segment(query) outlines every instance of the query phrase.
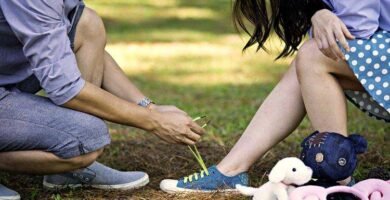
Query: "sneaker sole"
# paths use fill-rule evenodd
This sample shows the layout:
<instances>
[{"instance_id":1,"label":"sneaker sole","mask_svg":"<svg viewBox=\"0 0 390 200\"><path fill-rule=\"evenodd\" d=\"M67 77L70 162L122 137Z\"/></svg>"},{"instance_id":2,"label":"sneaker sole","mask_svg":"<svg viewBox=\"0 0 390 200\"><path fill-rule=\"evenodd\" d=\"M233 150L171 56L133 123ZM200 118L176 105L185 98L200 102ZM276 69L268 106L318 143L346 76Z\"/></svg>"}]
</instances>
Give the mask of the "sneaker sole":
<instances>
[{"instance_id":1,"label":"sneaker sole","mask_svg":"<svg viewBox=\"0 0 390 200\"><path fill-rule=\"evenodd\" d=\"M173 190L161 189L165 192L170 194L174 194L183 193L181 194L190 193L222 193L239 193L239 191L235 189L231 189L215 190L196 190L188 189L178 188Z\"/></svg>"},{"instance_id":2,"label":"sneaker sole","mask_svg":"<svg viewBox=\"0 0 390 200\"><path fill-rule=\"evenodd\" d=\"M111 185L88 185L76 184L60 185L49 183L44 180L43 183L44 188L49 189L58 189L75 188L86 187L90 187L98 189L107 190L131 190L140 188L147 185L149 182L149 176L146 174L145 176L138 180L133 182L123 184Z\"/></svg>"},{"instance_id":3,"label":"sneaker sole","mask_svg":"<svg viewBox=\"0 0 390 200\"><path fill-rule=\"evenodd\" d=\"M0 200L20 200L21 199L20 195L16 195L14 196L0 197Z\"/></svg>"},{"instance_id":4,"label":"sneaker sole","mask_svg":"<svg viewBox=\"0 0 390 200\"><path fill-rule=\"evenodd\" d=\"M196 190L194 189L180 188L172 185L177 185L175 184L171 185L166 182L162 181L160 184L160 189L165 192L170 194L181 193L219 193L238 193L240 192L236 189L230 189L212 190ZM171 181L173 181L172 179Z\"/></svg>"}]
</instances>

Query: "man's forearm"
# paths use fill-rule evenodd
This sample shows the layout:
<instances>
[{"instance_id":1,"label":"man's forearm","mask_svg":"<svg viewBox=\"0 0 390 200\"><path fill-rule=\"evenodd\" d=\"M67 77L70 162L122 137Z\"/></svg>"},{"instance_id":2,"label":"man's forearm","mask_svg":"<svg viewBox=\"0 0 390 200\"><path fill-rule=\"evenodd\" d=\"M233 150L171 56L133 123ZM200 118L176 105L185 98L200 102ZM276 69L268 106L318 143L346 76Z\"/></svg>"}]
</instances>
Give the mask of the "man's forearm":
<instances>
[{"instance_id":1,"label":"man's forearm","mask_svg":"<svg viewBox=\"0 0 390 200\"><path fill-rule=\"evenodd\" d=\"M65 107L75 110L91 114L106 120L121 124L126 125L137 127L146 130L152 130L156 121L157 121L158 115L156 112L150 110L129 102L118 97L90 83L86 82L85 86L77 96L63 105Z\"/></svg>"},{"instance_id":2,"label":"man's forearm","mask_svg":"<svg viewBox=\"0 0 390 200\"><path fill-rule=\"evenodd\" d=\"M140 102L145 96L128 78L121 69L116 62L108 52L105 52L104 61L104 72L102 88L115 95L125 100L136 103Z\"/></svg>"}]
</instances>

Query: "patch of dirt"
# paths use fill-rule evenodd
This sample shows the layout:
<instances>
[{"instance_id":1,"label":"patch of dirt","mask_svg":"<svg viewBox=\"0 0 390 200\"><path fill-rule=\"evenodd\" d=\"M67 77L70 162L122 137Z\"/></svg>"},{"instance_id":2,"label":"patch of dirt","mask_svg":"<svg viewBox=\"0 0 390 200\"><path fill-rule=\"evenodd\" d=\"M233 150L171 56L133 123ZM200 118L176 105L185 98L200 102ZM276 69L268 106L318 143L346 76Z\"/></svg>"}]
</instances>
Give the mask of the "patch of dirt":
<instances>
[{"instance_id":1,"label":"patch of dirt","mask_svg":"<svg viewBox=\"0 0 390 200\"><path fill-rule=\"evenodd\" d=\"M0 182L16 190L22 195L23 199L54 199L58 193L62 199L132 199L159 199L163 200L168 199L198 200L233 199L248 199L240 195L236 194L227 195L219 193L190 195L177 195L167 194L159 190L159 182L165 178L172 178L176 179L199 170L199 166L186 146L182 146L167 144L160 141L154 137L140 138L138 137L121 141L114 141L105 151L99 161L107 165L120 170L139 170L146 171L150 177L150 183L144 188L129 192L125 191L102 191L94 189L82 189L55 191L48 191L43 189L41 184L42 180L41 176L14 175L3 173L0 174ZM299 155L299 145L283 142L269 152L250 169L251 185L257 186L267 180L267 171L274 165L276 161L284 157ZM216 163L227 154L230 147L225 147L212 142L202 142L197 145L207 165L211 165ZM388 166L389 161L384 158L383 153L376 151L371 151L360 157L361 164L359 168L366 174L360 174L361 177L366 177L369 170L374 162L376 166ZM384 169L389 171L388 167Z\"/></svg>"}]
</instances>

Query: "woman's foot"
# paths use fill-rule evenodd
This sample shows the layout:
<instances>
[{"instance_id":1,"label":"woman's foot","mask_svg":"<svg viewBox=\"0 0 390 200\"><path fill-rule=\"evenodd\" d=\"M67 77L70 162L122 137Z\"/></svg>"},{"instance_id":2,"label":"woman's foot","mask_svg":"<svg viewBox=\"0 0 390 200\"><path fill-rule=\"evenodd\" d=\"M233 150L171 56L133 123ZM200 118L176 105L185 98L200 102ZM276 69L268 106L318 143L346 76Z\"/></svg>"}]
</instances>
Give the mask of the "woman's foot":
<instances>
[{"instance_id":1,"label":"woman's foot","mask_svg":"<svg viewBox=\"0 0 390 200\"><path fill-rule=\"evenodd\" d=\"M12 190L8 188L3 185L0 184L0 200L20 200L20 196L17 192Z\"/></svg>"},{"instance_id":2,"label":"woman's foot","mask_svg":"<svg viewBox=\"0 0 390 200\"><path fill-rule=\"evenodd\" d=\"M149 178L147 173L141 172L121 172L103 165L97 162L96 162L87 168L78 171L62 174L45 176L43 183L44 187L50 189L75 188L84 186L108 190L112 189L125 190L129 190L139 188L145 186L149 182Z\"/></svg>"},{"instance_id":3,"label":"woman's foot","mask_svg":"<svg viewBox=\"0 0 390 200\"><path fill-rule=\"evenodd\" d=\"M182 178L178 180L167 179L163 180L160 184L160 188L164 191L169 193L202 192L206 192L204 193L211 192L237 192L235 185L240 184L246 186L248 185L248 177L247 173L241 173L235 176L226 176L219 171L216 166L211 166L213 167L208 168L208 172L202 170L200 173L195 173L189 176Z\"/></svg>"}]
</instances>

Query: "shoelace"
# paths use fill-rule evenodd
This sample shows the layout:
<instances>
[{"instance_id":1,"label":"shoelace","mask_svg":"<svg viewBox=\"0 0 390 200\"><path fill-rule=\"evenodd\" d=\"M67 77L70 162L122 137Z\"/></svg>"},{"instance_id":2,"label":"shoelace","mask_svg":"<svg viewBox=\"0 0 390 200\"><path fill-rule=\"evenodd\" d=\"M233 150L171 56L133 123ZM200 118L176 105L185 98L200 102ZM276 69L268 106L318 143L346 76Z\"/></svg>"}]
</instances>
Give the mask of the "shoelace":
<instances>
[{"instance_id":1,"label":"shoelace","mask_svg":"<svg viewBox=\"0 0 390 200\"><path fill-rule=\"evenodd\" d=\"M200 173L197 173L197 172L191 175L184 177L183 183L184 181L184 183L191 182L194 180L199 180L200 178L204 178L206 174L207 177L209 175L208 171L201 170Z\"/></svg>"},{"instance_id":2,"label":"shoelace","mask_svg":"<svg viewBox=\"0 0 390 200\"><path fill-rule=\"evenodd\" d=\"M183 183L192 182L194 177L194 180L199 180L197 179L202 178L209 175L209 172L205 164L203 159L196 146L197 145L193 145L193 149L189 144L188 147L191 152L198 162L202 169L199 174L196 172L188 176L184 177ZM197 117L192 120L195 122L201 119L205 118L205 116L201 116L203 117ZM208 122L200 126L203 128L207 126L209 122L208 120ZM199 175L201 176L198 176Z\"/></svg>"}]
</instances>

